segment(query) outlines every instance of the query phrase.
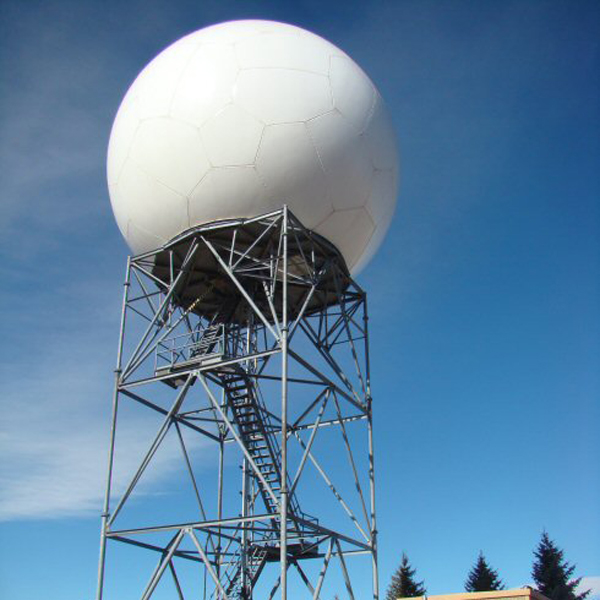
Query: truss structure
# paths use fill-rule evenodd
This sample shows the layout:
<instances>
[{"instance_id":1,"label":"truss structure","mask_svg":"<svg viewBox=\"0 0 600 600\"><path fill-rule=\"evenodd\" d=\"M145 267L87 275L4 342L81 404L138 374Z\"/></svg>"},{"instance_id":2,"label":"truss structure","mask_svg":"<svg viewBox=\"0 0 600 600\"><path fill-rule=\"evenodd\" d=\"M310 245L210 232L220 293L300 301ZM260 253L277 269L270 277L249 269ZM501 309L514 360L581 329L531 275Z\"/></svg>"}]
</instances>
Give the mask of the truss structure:
<instances>
[{"instance_id":1,"label":"truss structure","mask_svg":"<svg viewBox=\"0 0 600 600\"><path fill-rule=\"evenodd\" d=\"M222 222L192 229L163 247L128 260L125 284L109 452L108 477L101 531L97 600L111 599L110 581L127 561L114 559L124 546L149 558L136 561L131 577L142 581L137 598L197 598L225 600L288 598L378 598L377 552L371 395L370 390L366 294L352 279L337 248L306 228L285 208L256 218ZM150 492L144 482L154 465L166 465L160 451L166 444L172 476L163 495ZM144 448L134 466L128 438L133 432ZM148 425L143 434L120 423L129 414ZM121 462L130 468L127 479L118 474ZM352 568L351 561L366 561L366 568Z\"/></svg>"}]
</instances>

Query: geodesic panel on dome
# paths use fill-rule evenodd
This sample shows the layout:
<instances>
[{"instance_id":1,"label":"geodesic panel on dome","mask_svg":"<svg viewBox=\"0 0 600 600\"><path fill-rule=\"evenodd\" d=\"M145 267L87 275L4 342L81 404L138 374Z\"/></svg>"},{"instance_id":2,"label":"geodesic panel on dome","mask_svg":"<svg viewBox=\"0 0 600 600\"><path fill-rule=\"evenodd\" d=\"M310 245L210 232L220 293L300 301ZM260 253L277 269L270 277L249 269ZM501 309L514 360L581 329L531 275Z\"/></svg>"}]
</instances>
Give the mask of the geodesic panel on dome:
<instances>
[{"instance_id":1,"label":"geodesic panel on dome","mask_svg":"<svg viewBox=\"0 0 600 600\"><path fill-rule=\"evenodd\" d=\"M261 210L277 209L277 203L273 202L271 207L265 204L265 187L255 168L251 166L237 168L225 167L211 169L194 190L190 196L189 207L190 221L194 223L205 221L218 221L223 213L237 213L239 217L248 217L260 214ZM244 190L247 210L244 215L238 205L240 188Z\"/></svg>"},{"instance_id":2,"label":"geodesic panel on dome","mask_svg":"<svg viewBox=\"0 0 600 600\"><path fill-rule=\"evenodd\" d=\"M358 137L349 122L337 111L332 111L314 119L307 124L308 130L325 173L330 197L334 209L358 208L365 206L366 202L370 195L374 168L369 153L369 149L362 137Z\"/></svg>"},{"instance_id":3,"label":"geodesic panel on dome","mask_svg":"<svg viewBox=\"0 0 600 600\"><path fill-rule=\"evenodd\" d=\"M139 125L129 154L131 159L149 176L182 196L186 197L196 185L200 176L207 172L211 165L197 128L189 124L165 118L146 119ZM154 142L161 139L160 146Z\"/></svg>"},{"instance_id":4,"label":"geodesic panel on dome","mask_svg":"<svg viewBox=\"0 0 600 600\"><path fill-rule=\"evenodd\" d=\"M263 123L235 104L229 104L203 125L200 130L208 158L212 167L254 165L264 127ZM219 143L223 137L238 139L237 145L227 145Z\"/></svg>"},{"instance_id":5,"label":"geodesic panel on dome","mask_svg":"<svg viewBox=\"0 0 600 600\"><path fill-rule=\"evenodd\" d=\"M256 168L264 183L269 196L292 207L295 213L305 226L311 229L330 212L331 204L328 197L326 176L321 167L320 161L305 125L301 123L270 125L265 129L256 161ZM310 198L310 202L305 202L304 198Z\"/></svg>"}]
</instances>

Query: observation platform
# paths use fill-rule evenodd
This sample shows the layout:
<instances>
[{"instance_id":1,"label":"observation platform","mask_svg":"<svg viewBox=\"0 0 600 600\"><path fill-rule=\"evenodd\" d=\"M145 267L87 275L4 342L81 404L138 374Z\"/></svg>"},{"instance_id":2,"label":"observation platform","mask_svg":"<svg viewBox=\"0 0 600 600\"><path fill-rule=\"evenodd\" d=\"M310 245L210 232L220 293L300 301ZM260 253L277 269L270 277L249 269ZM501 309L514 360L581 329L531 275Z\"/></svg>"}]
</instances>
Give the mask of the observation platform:
<instances>
[{"instance_id":1,"label":"observation platform","mask_svg":"<svg viewBox=\"0 0 600 600\"><path fill-rule=\"evenodd\" d=\"M289 320L294 319L305 306L305 314L311 314L337 303L352 281L344 259L336 247L320 235L308 230L290 211L281 210L255 218L221 221L199 226L186 231L155 251L133 258L137 262L145 263L154 276L168 287L182 274L175 287L173 300L183 309L208 318L213 322L246 322L248 315L248 298L267 316L282 318L284 262L287 262L287 314ZM284 244L283 236L287 236L287 249Z\"/></svg>"}]
</instances>

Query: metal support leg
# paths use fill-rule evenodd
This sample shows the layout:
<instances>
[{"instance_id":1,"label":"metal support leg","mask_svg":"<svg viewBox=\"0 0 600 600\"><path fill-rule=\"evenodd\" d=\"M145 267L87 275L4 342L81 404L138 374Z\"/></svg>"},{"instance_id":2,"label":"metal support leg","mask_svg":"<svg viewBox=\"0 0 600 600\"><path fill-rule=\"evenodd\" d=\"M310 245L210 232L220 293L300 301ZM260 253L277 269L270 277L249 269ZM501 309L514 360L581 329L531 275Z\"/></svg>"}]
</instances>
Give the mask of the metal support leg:
<instances>
[{"instance_id":1,"label":"metal support leg","mask_svg":"<svg viewBox=\"0 0 600 600\"><path fill-rule=\"evenodd\" d=\"M372 566L372 588L374 600L379 600L378 554L377 537L378 537L376 515L375 484L374 438L373 431L372 399L371 394L370 371L370 357L368 339L368 321L367 300L365 296L363 307L363 324L365 335L364 351L365 357L365 370L367 399L368 433L369 471L370 497L371 521L371 529L370 534L371 538Z\"/></svg>"},{"instance_id":2,"label":"metal support leg","mask_svg":"<svg viewBox=\"0 0 600 600\"><path fill-rule=\"evenodd\" d=\"M128 257L124 286L121 316L121 320L114 388L108 459L107 476L107 481L101 521L101 534L97 581L97 587L96 600L102 600L103 596L104 579L106 555L106 546L107 540L106 535L108 524L110 505L110 499L113 469L119 396L119 381L121 373L121 369L126 320L126 310L130 283L131 259Z\"/></svg>"},{"instance_id":3,"label":"metal support leg","mask_svg":"<svg viewBox=\"0 0 600 600\"><path fill-rule=\"evenodd\" d=\"M284 207L282 226L283 248L282 312L281 343L282 365L282 372L281 433L281 485L280 516L280 562L281 584L281 600L287 600L287 569L288 565L287 548L287 522L288 500L287 475L287 439L288 435L287 428L287 403L288 383L287 379L288 365L288 329L287 310L288 248L288 216L287 207Z\"/></svg>"}]
</instances>

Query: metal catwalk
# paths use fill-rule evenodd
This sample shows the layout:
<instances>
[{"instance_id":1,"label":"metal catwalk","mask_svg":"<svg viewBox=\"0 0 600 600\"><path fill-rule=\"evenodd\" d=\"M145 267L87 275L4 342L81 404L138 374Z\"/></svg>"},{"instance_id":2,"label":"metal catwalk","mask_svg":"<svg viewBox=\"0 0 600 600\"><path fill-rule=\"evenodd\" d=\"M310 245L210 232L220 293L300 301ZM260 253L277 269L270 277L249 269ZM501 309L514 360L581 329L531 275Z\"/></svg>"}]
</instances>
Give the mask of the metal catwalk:
<instances>
[{"instance_id":1,"label":"metal catwalk","mask_svg":"<svg viewBox=\"0 0 600 600\"><path fill-rule=\"evenodd\" d=\"M370 392L366 293L351 279L340 253L324 239L306 229L286 208L257 218L222 222L192 229L156 251L129 259L126 274L112 418L107 487L102 521L97 600L111 600L110 582L124 563L110 557L119 553L118 542L155 558L136 597L199 598L209 599L322 598L331 582L339 582L338 597L356 598L357 578L365 579L365 569L350 569L347 562L368 560L371 597L378 599L377 555L371 398ZM178 461L186 481L159 500L160 510L140 508L154 500L140 484L168 441L177 441ZM144 437L145 451L124 484L115 489L115 477L133 428L121 426L122 414L135 411L158 417L153 434ZM189 518L180 519L186 505L185 489L191 497Z\"/></svg>"}]
</instances>

